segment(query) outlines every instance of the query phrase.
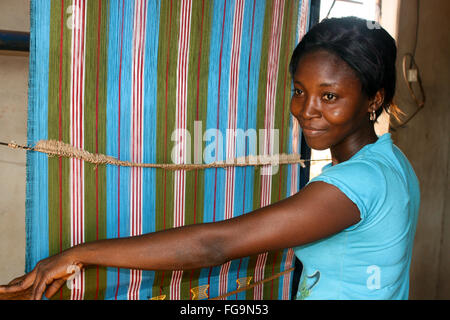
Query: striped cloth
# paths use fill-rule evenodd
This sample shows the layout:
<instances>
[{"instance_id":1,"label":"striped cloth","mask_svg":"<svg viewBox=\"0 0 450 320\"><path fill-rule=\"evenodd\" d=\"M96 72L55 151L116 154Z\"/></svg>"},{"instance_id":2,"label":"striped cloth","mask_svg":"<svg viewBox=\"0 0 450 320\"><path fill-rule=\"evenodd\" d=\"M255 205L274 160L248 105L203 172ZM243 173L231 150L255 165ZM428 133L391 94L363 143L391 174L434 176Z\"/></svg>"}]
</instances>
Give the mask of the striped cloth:
<instances>
[{"instance_id":1,"label":"striped cloth","mask_svg":"<svg viewBox=\"0 0 450 320\"><path fill-rule=\"evenodd\" d=\"M44 139L59 140L94 153L106 154L127 161L149 163L207 163L252 154L300 153L299 125L289 114L291 85L288 70L290 54L308 26L309 0L294 0L31 0L31 22L28 145ZM82 160L51 157L35 152L27 152L27 243L26 272L30 271L39 260L81 243L100 239L133 236L190 224L219 221L240 215L280 200L299 191L302 179L298 165L256 168L251 166L187 171L111 166L95 166ZM290 249L230 261L221 266L190 271L170 271L160 272L99 267L86 269L56 295L56 299L198 299L218 297L251 283L255 283L293 267L294 255ZM290 299L292 273L228 297L228 299ZM247 133L246 139L239 139L235 132Z\"/></svg>"}]
</instances>

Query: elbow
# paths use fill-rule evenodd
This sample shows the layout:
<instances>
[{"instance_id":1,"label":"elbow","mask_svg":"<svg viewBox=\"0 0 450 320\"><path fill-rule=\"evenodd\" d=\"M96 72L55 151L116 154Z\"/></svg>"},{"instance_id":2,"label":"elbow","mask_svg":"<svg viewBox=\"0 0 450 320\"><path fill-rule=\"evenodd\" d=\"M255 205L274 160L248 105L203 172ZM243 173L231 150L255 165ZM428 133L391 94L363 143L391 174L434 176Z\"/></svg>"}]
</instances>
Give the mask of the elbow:
<instances>
[{"instance_id":1,"label":"elbow","mask_svg":"<svg viewBox=\"0 0 450 320\"><path fill-rule=\"evenodd\" d=\"M207 245L205 247L203 251L203 256L202 261L204 261L204 265L201 267L208 267L217 266L223 264L229 260L226 254L225 255L224 245L219 241L217 242L214 242Z\"/></svg>"},{"instance_id":2,"label":"elbow","mask_svg":"<svg viewBox=\"0 0 450 320\"><path fill-rule=\"evenodd\" d=\"M188 267L191 268L200 268L216 266L220 265L230 260L227 254L227 241L221 237L215 232L213 231L209 234L204 234L198 237L195 241L195 249L192 251L196 252L189 259L191 262Z\"/></svg>"}]
</instances>

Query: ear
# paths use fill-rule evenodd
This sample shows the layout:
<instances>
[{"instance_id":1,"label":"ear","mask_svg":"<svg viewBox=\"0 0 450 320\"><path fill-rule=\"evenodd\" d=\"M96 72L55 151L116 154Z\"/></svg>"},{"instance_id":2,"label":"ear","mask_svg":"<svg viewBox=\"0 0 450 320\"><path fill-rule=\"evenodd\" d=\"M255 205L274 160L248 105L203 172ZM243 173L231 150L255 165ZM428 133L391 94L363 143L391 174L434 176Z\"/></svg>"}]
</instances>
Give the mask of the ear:
<instances>
[{"instance_id":1,"label":"ear","mask_svg":"<svg viewBox=\"0 0 450 320\"><path fill-rule=\"evenodd\" d=\"M379 90L378 90L375 95L370 101L369 105L368 112L371 113L374 111L376 112L383 104L384 100L385 92L383 88Z\"/></svg>"}]
</instances>

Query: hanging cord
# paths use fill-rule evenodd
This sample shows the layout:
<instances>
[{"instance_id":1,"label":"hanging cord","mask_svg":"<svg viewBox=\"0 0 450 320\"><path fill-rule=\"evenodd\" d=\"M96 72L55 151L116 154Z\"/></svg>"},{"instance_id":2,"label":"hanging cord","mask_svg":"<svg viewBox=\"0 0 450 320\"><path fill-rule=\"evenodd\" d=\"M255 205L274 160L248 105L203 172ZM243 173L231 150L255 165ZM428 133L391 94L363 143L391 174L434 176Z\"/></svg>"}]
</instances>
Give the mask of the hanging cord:
<instances>
[{"instance_id":1,"label":"hanging cord","mask_svg":"<svg viewBox=\"0 0 450 320\"><path fill-rule=\"evenodd\" d=\"M411 120L424 108L426 99L425 92L421 80L419 68L415 60L416 51L418 40L419 23L420 15L420 0L417 0L416 15L416 19L415 38L412 53L405 53L402 60L402 75L405 82L407 86L409 92L415 103L417 107L415 111L405 120L396 126L391 126L391 129L395 130L400 128L404 128L409 121ZM420 91L421 99L418 98L413 90L411 82L409 81L407 72L409 67L409 70L413 69L417 70L417 81ZM407 64L408 56L410 59L408 68L407 68Z\"/></svg>"},{"instance_id":2,"label":"hanging cord","mask_svg":"<svg viewBox=\"0 0 450 320\"><path fill-rule=\"evenodd\" d=\"M331 161L331 159L319 159L315 160L309 159L301 159L299 154L283 154L267 156L253 156L241 157L223 161L215 162L207 164L164 164L136 163L127 161L119 160L113 157L102 154L94 154L82 149L76 148L60 141L52 140L41 140L33 147L20 145L13 142L10 143L0 142L0 145L6 146L13 149L19 149L44 153L51 156L79 159L97 165L106 164L129 167L137 167L158 168L168 170L189 170L213 168L239 167L248 166L282 165L285 164L299 164L302 168L306 167L305 161Z\"/></svg>"},{"instance_id":3,"label":"hanging cord","mask_svg":"<svg viewBox=\"0 0 450 320\"><path fill-rule=\"evenodd\" d=\"M414 59L414 56L410 53L406 53L403 58L402 64L403 70L403 77L410 93L417 107L415 111L405 120L398 125L392 128L396 129L405 127L408 122L416 116L418 112L422 110L425 105L425 93L423 88L419 70L417 65ZM415 67L417 71L417 82L419 86L421 94L421 99L417 98L417 97L408 79L407 74L406 62L408 57L412 60L410 65Z\"/></svg>"}]
</instances>

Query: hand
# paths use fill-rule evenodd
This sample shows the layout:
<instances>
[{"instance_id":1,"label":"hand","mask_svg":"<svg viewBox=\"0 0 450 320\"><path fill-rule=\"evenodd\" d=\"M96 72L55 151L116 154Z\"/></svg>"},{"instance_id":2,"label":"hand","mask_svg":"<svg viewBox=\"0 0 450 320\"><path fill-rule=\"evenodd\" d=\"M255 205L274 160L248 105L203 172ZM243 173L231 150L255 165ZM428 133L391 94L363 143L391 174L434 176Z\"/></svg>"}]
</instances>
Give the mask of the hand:
<instances>
[{"instance_id":1,"label":"hand","mask_svg":"<svg viewBox=\"0 0 450 320\"><path fill-rule=\"evenodd\" d=\"M21 299L40 300L45 292L46 298L51 298L64 284L70 276L72 276L77 268L81 269L82 265L76 262L67 254L63 253L40 261L31 272L15 279L11 281L8 285L0 286L0 299Z\"/></svg>"}]
</instances>

